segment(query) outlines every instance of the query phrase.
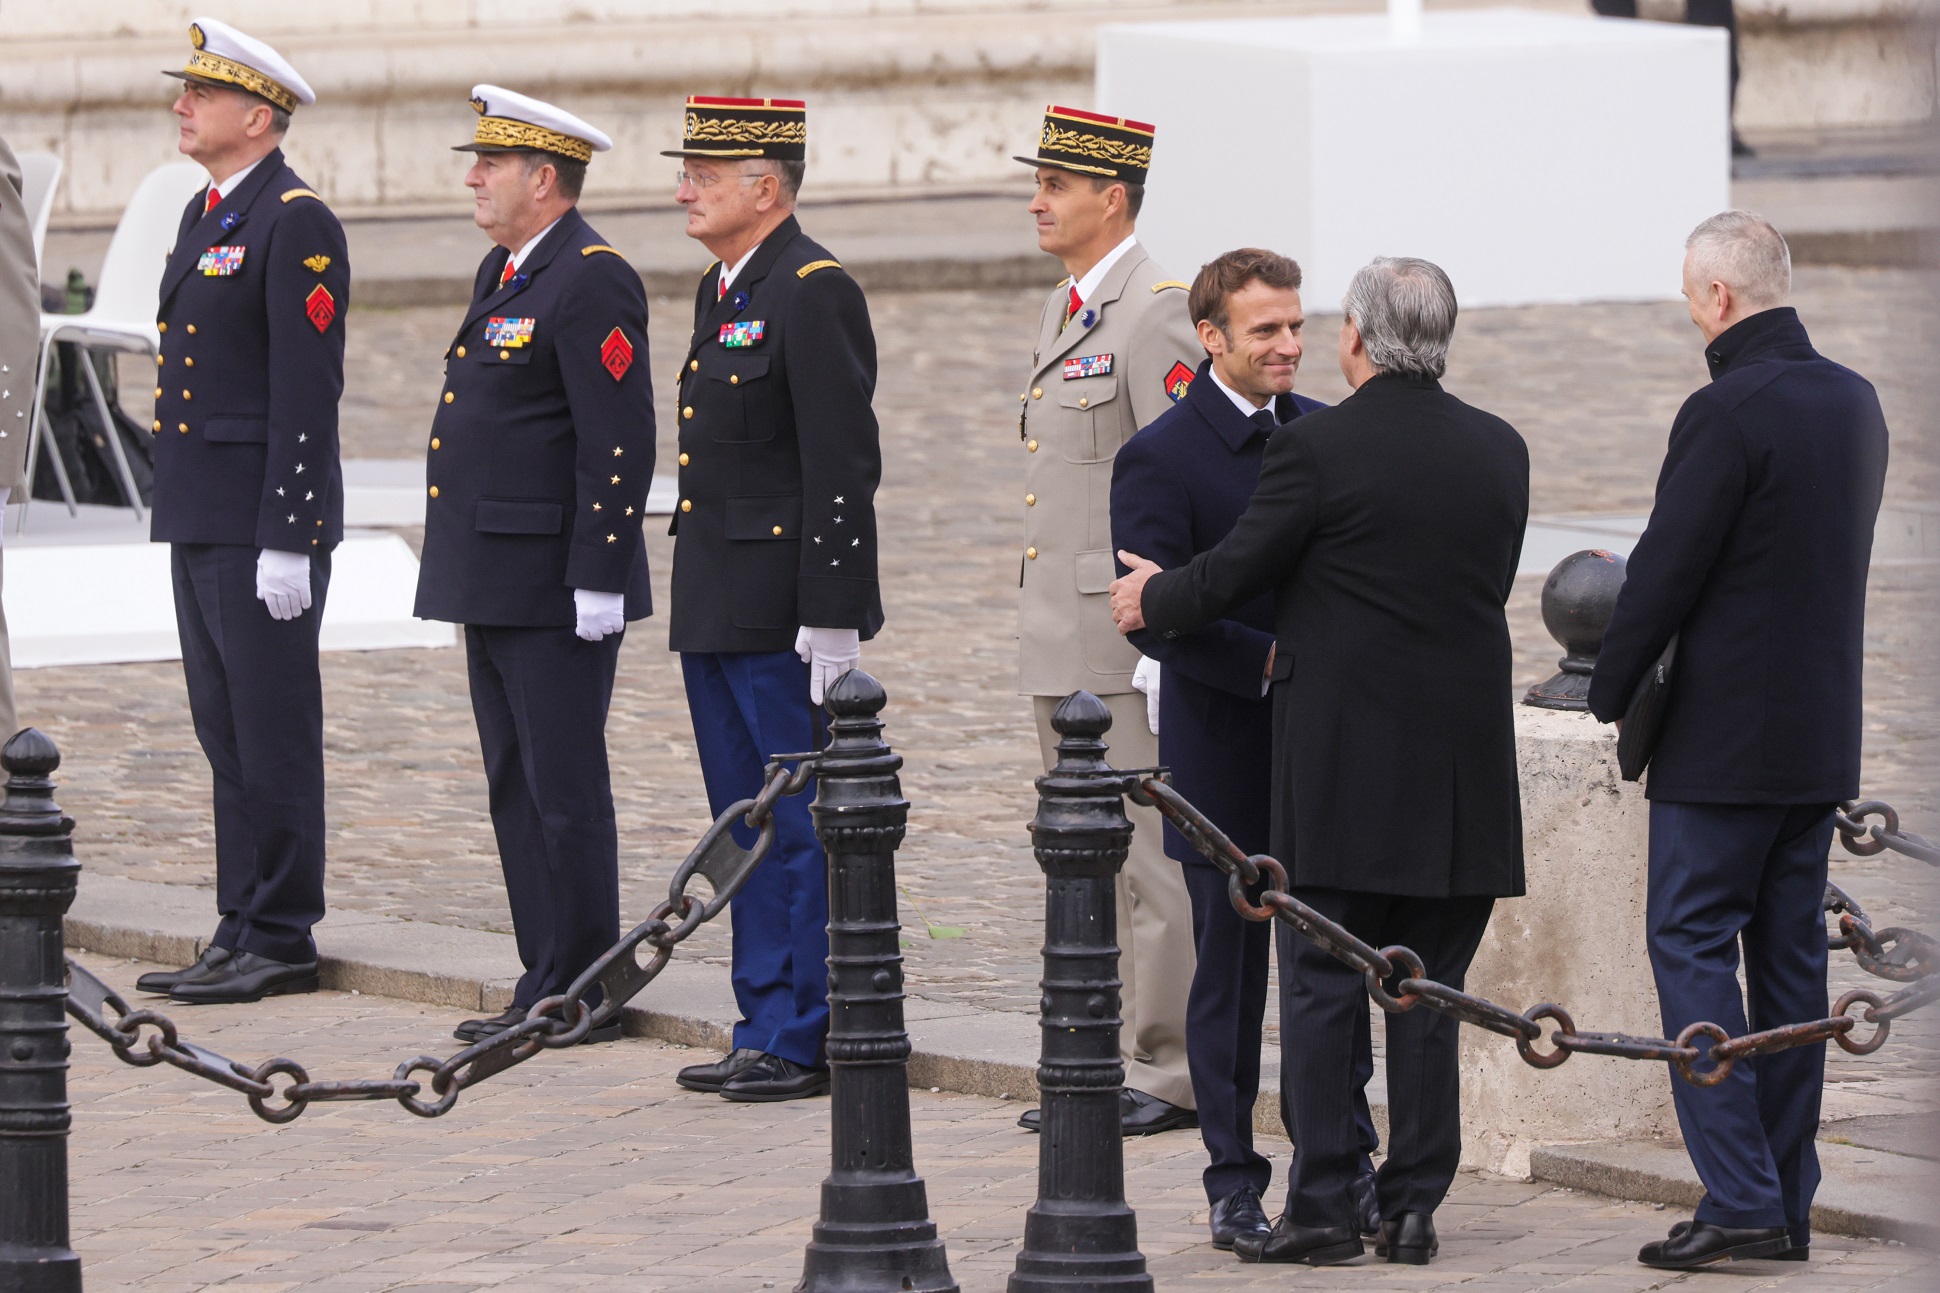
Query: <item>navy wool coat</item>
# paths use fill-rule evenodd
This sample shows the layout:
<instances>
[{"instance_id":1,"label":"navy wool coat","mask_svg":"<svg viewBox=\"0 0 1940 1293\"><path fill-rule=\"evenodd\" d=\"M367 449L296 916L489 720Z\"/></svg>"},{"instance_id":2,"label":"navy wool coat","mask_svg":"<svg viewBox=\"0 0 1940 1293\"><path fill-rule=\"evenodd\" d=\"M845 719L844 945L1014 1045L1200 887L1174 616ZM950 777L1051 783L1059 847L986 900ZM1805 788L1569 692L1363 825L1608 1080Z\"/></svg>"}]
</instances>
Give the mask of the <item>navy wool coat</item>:
<instances>
[{"instance_id":1,"label":"navy wool coat","mask_svg":"<svg viewBox=\"0 0 1940 1293\"><path fill-rule=\"evenodd\" d=\"M1603 722L1621 718L1632 692L1674 634L1679 635L1668 706L1647 779L1648 797L1666 801L1759 804L1832 803L1859 793L1863 632L1867 571L1888 456L1888 429L1872 384L1816 352L1794 309L1782 307L1751 315L1717 337L1705 351L1713 381L1689 397L1674 421L1648 527L1637 544L1593 674L1588 703Z\"/></svg>"}]
</instances>

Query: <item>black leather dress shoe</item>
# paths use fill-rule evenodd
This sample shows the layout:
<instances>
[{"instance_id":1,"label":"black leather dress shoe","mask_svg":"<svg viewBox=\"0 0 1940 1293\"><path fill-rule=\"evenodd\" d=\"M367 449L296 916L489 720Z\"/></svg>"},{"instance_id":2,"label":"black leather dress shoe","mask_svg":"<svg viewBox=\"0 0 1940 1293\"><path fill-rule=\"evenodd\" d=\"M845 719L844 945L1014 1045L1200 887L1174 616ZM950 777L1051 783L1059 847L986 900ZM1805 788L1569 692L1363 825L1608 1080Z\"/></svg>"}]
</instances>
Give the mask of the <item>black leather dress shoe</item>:
<instances>
[{"instance_id":1,"label":"black leather dress shoe","mask_svg":"<svg viewBox=\"0 0 1940 1293\"><path fill-rule=\"evenodd\" d=\"M825 1094L829 1091L830 1076L828 1068L803 1066L776 1055L764 1054L721 1086L720 1093L726 1099L739 1102L777 1102L806 1098Z\"/></svg>"},{"instance_id":2,"label":"black leather dress shoe","mask_svg":"<svg viewBox=\"0 0 1940 1293\"><path fill-rule=\"evenodd\" d=\"M1724 1261L1779 1257L1793 1248L1786 1227L1728 1228L1694 1221L1676 1226L1665 1240L1645 1245L1638 1253L1638 1262L1654 1268L1678 1270L1689 1269Z\"/></svg>"},{"instance_id":3,"label":"black leather dress shoe","mask_svg":"<svg viewBox=\"0 0 1940 1293\"><path fill-rule=\"evenodd\" d=\"M206 976L227 962L231 956L230 950L212 945L203 950L195 963L181 970L149 972L140 976L135 983L138 991L153 994L167 994L181 984Z\"/></svg>"},{"instance_id":4,"label":"black leather dress shoe","mask_svg":"<svg viewBox=\"0 0 1940 1293\"><path fill-rule=\"evenodd\" d=\"M513 1005L499 1015L486 1019L469 1019L462 1022L453 1030L453 1036L460 1041L472 1043L484 1037L495 1035L524 1021L527 1012L526 1008Z\"/></svg>"},{"instance_id":5,"label":"black leather dress shoe","mask_svg":"<svg viewBox=\"0 0 1940 1293\"><path fill-rule=\"evenodd\" d=\"M1264 1239L1271 1227L1264 1213L1259 1194L1250 1187L1243 1187L1211 1203L1209 1220L1212 1245L1219 1250L1231 1250L1240 1235L1256 1235Z\"/></svg>"},{"instance_id":6,"label":"black leather dress shoe","mask_svg":"<svg viewBox=\"0 0 1940 1293\"><path fill-rule=\"evenodd\" d=\"M1349 1187L1350 1197L1353 1202L1358 1230L1365 1237L1375 1237L1381 1232L1382 1219L1375 1173L1369 1172L1356 1177Z\"/></svg>"},{"instance_id":7,"label":"black leather dress shoe","mask_svg":"<svg viewBox=\"0 0 1940 1293\"><path fill-rule=\"evenodd\" d=\"M317 992L319 981L317 962L287 964L240 950L208 975L176 985L170 992L170 999L187 1004L229 1004L253 1002L269 996Z\"/></svg>"},{"instance_id":8,"label":"black leather dress shoe","mask_svg":"<svg viewBox=\"0 0 1940 1293\"><path fill-rule=\"evenodd\" d=\"M1365 1253L1362 1240L1352 1225L1317 1227L1291 1225L1283 1214L1266 1235L1244 1235L1235 1239L1233 1250L1242 1261L1257 1263L1301 1263L1316 1266L1332 1265L1352 1260Z\"/></svg>"},{"instance_id":9,"label":"black leather dress shoe","mask_svg":"<svg viewBox=\"0 0 1940 1293\"><path fill-rule=\"evenodd\" d=\"M1195 1111L1177 1106L1143 1092L1127 1088L1121 1091L1121 1129L1124 1136L1153 1135L1173 1130L1198 1127L1199 1119Z\"/></svg>"},{"instance_id":10,"label":"black leather dress shoe","mask_svg":"<svg viewBox=\"0 0 1940 1293\"><path fill-rule=\"evenodd\" d=\"M1810 1258L1809 1240L1806 1244L1794 1243L1784 1251L1771 1256L1770 1260L1798 1262L1807 1262ZM1670 1239L1675 1239L1687 1233L1694 1223L1690 1221L1682 1221L1673 1226L1669 1233Z\"/></svg>"},{"instance_id":11,"label":"black leather dress shoe","mask_svg":"<svg viewBox=\"0 0 1940 1293\"><path fill-rule=\"evenodd\" d=\"M1376 1246L1376 1254L1391 1263L1418 1265L1426 1265L1438 1254L1439 1245L1431 1214L1407 1211L1382 1224Z\"/></svg>"},{"instance_id":12,"label":"black leather dress shoe","mask_svg":"<svg viewBox=\"0 0 1940 1293\"><path fill-rule=\"evenodd\" d=\"M676 1083L686 1089L710 1093L719 1092L725 1083L762 1058L764 1053L754 1048L736 1048L721 1060L708 1064L683 1067L676 1075Z\"/></svg>"}]
</instances>

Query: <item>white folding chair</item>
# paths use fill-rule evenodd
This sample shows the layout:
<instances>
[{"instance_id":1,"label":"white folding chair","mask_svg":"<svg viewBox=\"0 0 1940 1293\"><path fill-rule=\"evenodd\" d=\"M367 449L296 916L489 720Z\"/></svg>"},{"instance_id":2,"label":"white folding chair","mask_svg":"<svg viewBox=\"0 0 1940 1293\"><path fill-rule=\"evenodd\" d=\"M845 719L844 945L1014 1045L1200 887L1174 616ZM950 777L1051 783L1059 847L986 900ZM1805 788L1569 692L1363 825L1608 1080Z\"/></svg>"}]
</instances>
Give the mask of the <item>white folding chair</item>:
<instances>
[{"instance_id":1,"label":"white folding chair","mask_svg":"<svg viewBox=\"0 0 1940 1293\"><path fill-rule=\"evenodd\" d=\"M92 309L77 315L42 315L37 391L44 392L54 344L64 341L76 342L87 348L157 355L160 337L156 325L160 281L187 201L208 182L206 172L197 164L185 161L161 165L142 180L118 223L101 270ZM139 523L145 514L104 393L91 362L82 365L124 488ZM37 399L26 467L28 482L32 482L38 453L48 432L44 394ZM56 450L52 457L56 478L71 515L78 515L78 506L61 457ZM23 499L22 526L29 500Z\"/></svg>"},{"instance_id":2,"label":"white folding chair","mask_svg":"<svg viewBox=\"0 0 1940 1293\"><path fill-rule=\"evenodd\" d=\"M24 207L30 219L36 263L40 264L43 258L45 239L57 184L63 168L62 160L55 154L43 152L27 152L19 155L17 159L22 169ZM41 279L45 281L44 264Z\"/></svg>"}]
</instances>

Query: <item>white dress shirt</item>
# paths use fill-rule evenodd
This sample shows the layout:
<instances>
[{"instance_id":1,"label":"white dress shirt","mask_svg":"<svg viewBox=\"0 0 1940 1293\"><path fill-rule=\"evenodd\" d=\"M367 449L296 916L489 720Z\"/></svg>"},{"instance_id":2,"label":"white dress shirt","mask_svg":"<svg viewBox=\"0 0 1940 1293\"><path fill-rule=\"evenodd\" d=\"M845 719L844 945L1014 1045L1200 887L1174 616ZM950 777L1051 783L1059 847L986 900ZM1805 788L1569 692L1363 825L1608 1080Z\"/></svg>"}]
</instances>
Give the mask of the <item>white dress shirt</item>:
<instances>
[{"instance_id":1,"label":"white dress shirt","mask_svg":"<svg viewBox=\"0 0 1940 1293\"><path fill-rule=\"evenodd\" d=\"M1216 386L1234 405L1244 416L1250 419L1252 415L1264 409L1271 410L1271 403L1257 407L1251 400L1235 391L1220 379L1216 366L1209 366L1208 374Z\"/></svg>"},{"instance_id":2,"label":"white dress shirt","mask_svg":"<svg viewBox=\"0 0 1940 1293\"><path fill-rule=\"evenodd\" d=\"M1074 285L1081 303L1087 303L1111 269L1136 243L1136 236L1128 237L1110 251L1080 279Z\"/></svg>"}]
</instances>

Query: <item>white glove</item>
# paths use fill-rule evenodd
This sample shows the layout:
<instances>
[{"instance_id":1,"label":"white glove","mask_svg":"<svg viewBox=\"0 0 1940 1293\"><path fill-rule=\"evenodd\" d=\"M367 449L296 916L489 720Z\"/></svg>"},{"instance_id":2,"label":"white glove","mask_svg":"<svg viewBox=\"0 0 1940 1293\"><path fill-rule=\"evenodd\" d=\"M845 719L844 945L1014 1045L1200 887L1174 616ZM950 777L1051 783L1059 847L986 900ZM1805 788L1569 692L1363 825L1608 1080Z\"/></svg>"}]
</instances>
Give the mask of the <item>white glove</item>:
<instances>
[{"instance_id":1,"label":"white glove","mask_svg":"<svg viewBox=\"0 0 1940 1293\"><path fill-rule=\"evenodd\" d=\"M624 630L624 594L574 589L574 600L576 619L575 631L578 637L589 642L598 642L606 635Z\"/></svg>"},{"instance_id":2,"label":"white glove","mask_svg":"<svg viewBox=\"0 0 1940 1293\"><path fill-rule=\"evenodd\" d=\"M809 688L811 701L818 706L822 704L828 687L858 664L860 655L859 630L805 626L799 629L795 647L796 655L810 666Z\"/></svg>"},{"instance_id":3,"label":"white glove","mask_svg":"<svg viewBox=\"0 0 1940 1293\"><path fill-rule=\"evenodd\" d=\"M1147 701L1147 720L1152 735L1158 735L1160 730L1161 667L1158 661L1141 655L1133 674L1132 683L1134 689L1145 694Z\"/></svg>"},{"instance_id":4,"label":"white glove","mask_svg":"<svg viewBox=\"0 0 1940 1293\"><path fill-rule=\"evenodd\" d=\"M295 553L263 548L259 553L256 577L256 597L264 602L275 620L284 621L296 618L312 605L310 555L303 553Z\"/></svg>"}]
</instances>

